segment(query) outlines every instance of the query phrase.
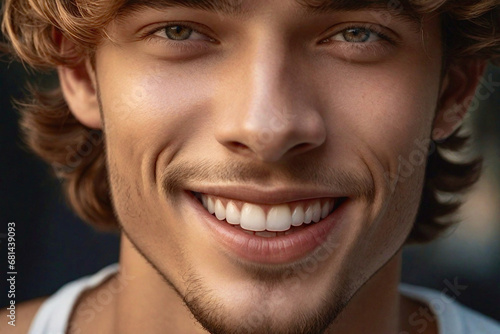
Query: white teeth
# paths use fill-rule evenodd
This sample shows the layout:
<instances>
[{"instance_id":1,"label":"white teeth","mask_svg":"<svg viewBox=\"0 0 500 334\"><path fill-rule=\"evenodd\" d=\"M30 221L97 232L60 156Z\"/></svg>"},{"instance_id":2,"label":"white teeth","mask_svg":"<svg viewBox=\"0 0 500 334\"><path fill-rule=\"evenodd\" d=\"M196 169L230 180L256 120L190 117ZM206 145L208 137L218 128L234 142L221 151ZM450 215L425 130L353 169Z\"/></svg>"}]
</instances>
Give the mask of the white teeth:
<instances>
[{"instance_id":1,"label":"white teeth","mask_svg":"<svg viewBox=\"0 0 500 334\"><path fill-rule=\"evenodd\" d=\"M306 224L310 224L312 220L313 211L313 207L311 206L310 206L306 209L305 213L304 222Z\"/></svg>"},{"instance_id":2,"label":"white teeth","mask_svg":"<svg viewBox=\"0 0 500 334\"><path fill-rule=\"evenodd\" d=\"M325 202L322 207L321 214L321 219L325 218L326 217L327 217L331 210L329 208L329 202ZM333 208L333 205L332 206Z\"/></svg>"},{"instance_id":3,"label":"white teeth","mask_svg":"<svg viewBox=\"0 0 500 334\"><path fill-rule=\"evenodd\" d=\"M320 202L318 201L313 205L312 214L312 221L317 222L319 222L321 218L321 213L322 211Z\"/></svg>"},{"instance_id":4,"label":"white teeth","mask_svg":"<svg viewBox=\"0 0 500 334\"><path fill-rule=\"evenodd\" d=\"M225 208L222 200L209 195L199 194L197 197L210 214L214 214L220 220L226 220L229 224L238 225L252 234L259 231L264 233L256 234L265 237L287 234L282 232L288 231L293 226L299 226L305 223L317 222L326 217L332 212L335 203L334 199L329 200L322 204L320 200L315 201L310 203L304 212L304 205L297 205L292 212L288 204L275 205L269 208L267 215L261 206L249 203L244 203L241 211L233 200L229 200Z\"/></svg>"},{"instance_id":5,"label":"white teeth","mask_svg":"<svg viewBox=\"0 0 500 334\"><path fill-rule=\"evenodd\" d=\"M226 211L226 221L231 224L234 225L239 225L240 223L240 219L241 217L240 212L236 205L235 205L233 201L230 201L227 206Z\"/></svg>"},{"instance_id":6,"label":"white teeth","mask_svg":"<svg viewBox=\"0 0 500 334\"><path fill-rule=\"evenodd\" d=\"M305 215L304 216L304 211L302 206L300 205L295 208L293 213L292 216L292 226L299 226L303 224Z\"/></svg>"},{"instance_id":7,"label":"white teeth","mask_svg":"<svg viewBox=\"0 0 500 334\"><path fill-rule=\"evenodd\" d=\"M210 214L214 214L215 210L214 206L214 202L212 198L210 196L207 201L207 210L208 210Z\"/></svg>"},{"instance_id":8,"label":"white teeth","mask_svg":"<svg viewBox=\"0 0 500 334\"><path fill-rule=\"evenodd\" d=\"M218 199L215 204L215 213L216 217L220 220L224 220L226 217L226 210L223 205L221 201Z\"/></svg>"},{"instance_id":9,"label":"white teeth","mask_svg":"<svg viewBox=\"0 0 500 334\"><path fill-rule=\"evenodd\" d=\"M284 204L285 205L274 206L269 210L267 217L266 226L266 230L271 231L284 231L289 230L292 222L291 212L289 206Z\"/></svg>"},{"instance_id":10,"label":"white teeth","mask_svg":"<svg viewBox=\"0 0 500 334\"><path fill-rule=\"evenodd\" d=\"M260 207L256 205L248 203L245 203L242 209L240 221L240 226L244 229L255 231L264 231L266 228L266 216L264 210Z\"/></svg>"}]
</instances>

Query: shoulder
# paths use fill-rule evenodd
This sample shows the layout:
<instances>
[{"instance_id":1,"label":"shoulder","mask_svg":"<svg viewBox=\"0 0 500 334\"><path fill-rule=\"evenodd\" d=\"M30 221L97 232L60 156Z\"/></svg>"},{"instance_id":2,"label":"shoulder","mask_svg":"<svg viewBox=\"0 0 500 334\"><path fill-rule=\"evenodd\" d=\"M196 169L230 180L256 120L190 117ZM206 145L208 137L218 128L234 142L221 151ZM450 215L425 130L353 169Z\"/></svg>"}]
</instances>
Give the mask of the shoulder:
<instances>
[{"instance_id":1,"label":"shoulder","mask_svg":"<svg viewBox=\"0 0 500 334\"><path fill-rule=\"evenodd\" d=\"M467 334L471 333L478 334L500 334L500 324L494 320L487 317L458 303L458 302L444 293L432 290L427 288L414 286L405 284L400 284L400 291L403 295L426 305L429 310L433 313L438 325L440 334ZM460 287L460 285L454 286L456 292ZM413 318L418 320L418 316Z\"/></svg>"},{"instance_id":2,"label":"shoulder","mask_svg":"<svg viewBox=\"0 0 500 334\"><path fill-rule=\"evenodd\" d=\"M83 277L68 283L61 287L52 296L37 299L15 305L15 310L10 310L6 307L0 310L0 333L6 332L11 333L27 333L32 329L32 333L45 334L64 333L68 325L73 310L79 298L85 291L96 287L118 270L118 265L111 265L92 275ZM13 318L14 322L9 323L11 313L14 313Z\"/></svg>"},{"instance_id":3,"label":"shoulder","mask_svg":"<svg viewBox=\"0 0 500 334\"><path fill-rule=\"evenodd\" d=\"M473 310L469 309L457 303L456 307L457 309L457 313L461 320L462 325L465 333L490 334L500 334L500 324L494 320L487 317Z\"/></svg>"},{"instance_id":4,"label":"shoulder","mask_svg":"<svg viewBox=\"0 0 500 334\"><path fill-rule=\"evenodd\" d=\"M18 305L16 304L14 309L9 310L8 306L1 309L0 312L0 333L10 333L14 334L18 333L22 333L24 334L28 332L32 321L43 303L49 298L47 297L43 297L35 299L29 301L23 302Z\"/></svg>"}]
</instances>

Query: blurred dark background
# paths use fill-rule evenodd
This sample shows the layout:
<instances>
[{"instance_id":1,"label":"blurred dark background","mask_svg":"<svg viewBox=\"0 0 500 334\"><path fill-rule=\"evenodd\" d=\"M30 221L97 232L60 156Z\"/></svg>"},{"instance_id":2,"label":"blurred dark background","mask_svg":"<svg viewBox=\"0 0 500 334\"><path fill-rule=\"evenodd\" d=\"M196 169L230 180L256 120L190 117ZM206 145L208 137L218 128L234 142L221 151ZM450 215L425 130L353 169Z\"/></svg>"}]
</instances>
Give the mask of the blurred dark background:
<instances>
[{"instance_id":1,"label":"blurred dark background","mask_svg":"<svg viewBox=\"0 0 500 334\"><path fill-rule=\"evenodd\" d=\"M58 181L53 175L51 168L28 151L20 136L17 123L19 118L18 112L14 110L12 101L22 99L26 94L26 81L34 82L46 87L56 84L56 76L52 74L35 75L26 71L21 64L1 61L0 67L0 208L0 250L1 257L0 284L0 307L8 302L6 298L6 284L7 254L6 243L7 223L11 221L16 222L16 302L18 302L53 293L66 282L99 270L107 264L118 261L118 235L98 233L88 225L79 220L67 206Z\"/></svg>"},{"instance_id":2,"label":"blurred dark background","mask_svg":"<svg viewBox=\"0 0 500 334\"><path fill-rule=\"evenodd\" d=\"M21 64L0 62L0 188L0 252L1 256L0 285L1 290L0 307L6 306L6 244L7 222L12 221L16 222L16 263L17 269L16 298L18 302L53 293L66 282L94 272L118 259L118 235L98 233L77 218L66 205L57 179L51 175L51 169L27 151L20 138L17 125L18 114L12 107L12 100L23 97L25 84L28 80L49 85L54 84L54 75L33 75L25 71ZM429 245L408 247L404 253L403 281L443 291L446 287L446 280L468 286L457 298L459 302L500 321L500 117L500 87L489 98L482 102L481 109L472 111L467 121L476 134L477 142L474 150L485 155L485 173L462 210L463 221L451 234ZM489 68L495 82L500 82L500 70Z\"/></svg>"}]
</instances>

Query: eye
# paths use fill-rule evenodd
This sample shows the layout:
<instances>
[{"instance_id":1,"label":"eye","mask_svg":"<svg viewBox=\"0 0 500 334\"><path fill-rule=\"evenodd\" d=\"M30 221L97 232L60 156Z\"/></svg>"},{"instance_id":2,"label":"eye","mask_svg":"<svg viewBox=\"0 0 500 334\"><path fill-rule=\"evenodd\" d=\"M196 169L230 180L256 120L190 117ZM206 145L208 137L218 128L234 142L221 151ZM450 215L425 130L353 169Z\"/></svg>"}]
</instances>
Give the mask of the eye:
<instances>
[{"instance_id":1,"label":"eye","mask_svg":"<svg viewBox=\"0 0 500 334\"><path fill-rule=\"evenodd\" d=\"M359 23L355 22L353 23L343 24L342 27L335 27L333 31L329 32L329 37L320 41L319 44L325 46L324 50L336 58L342 59L352 63L363 63L381 61L390 56L402 44L398 34L388 28L368 23Z\"/></svg>"},{"instance_id":2,"label":"eye","mask_svg":"<svg viewBox=\"0 0 500 334\"><path fill-rule=\"evenodd\" d=\"M192 35L193 31L191 28L179 25L176 25L172 26L168 26L164 28L166 36L170 39L177 40L185 40L189 38Z\"/></svg>"},{"instance_id":3,"label":"eye","mask_svg":"<svg viewBox=\"0 0 500 334\"><path fill-rule=\"evenodd\" d=\"M362 27L349 27L329 38L331 40L346 42L351 43L359 43L376 42L382 39L382 34L374 31L368 28Z\"/></svg>"},{"instance_id":4,"label":"eye","mask_svg":"<svg viewBox=\"0 0 500 334\"><path fill-rule=\"evenodd\" d=\"M389 42L394 44L395 42L394 38L386 34L380 27L372 25L353 25L344 28L327 38L320 43L331 42L340 42L347 43L360 46L363 45L374 44L382 44L377 42Z\"/></svg>"},{"instance_id":5,"label":"eye","mask_svg":"<svg viewBox=\"0 0 500 334\"><path fill-rule=\"evenodd\" d=\"M203 40L212 41L211 38L199 32L190 26L178 24L173 24L166 26L162 27L155 32L154 35L174 41L199 40Z\"/></svg>"},{"instance_id":6,"label":"eye","mask_svg":"<svg viewBox=\"0 0 500 334\"><path fill-rule=\"evenodd\" d=\"M211 53L217 51L218 40L212 38L215 34L210 28L202 24L194 22L176 21L157 23L153 27L149 27L138 33L138 40L143 42L148 51L157 56L163 59L175 61L188 60L192 60Z\"/></svg>"}]
</instances>

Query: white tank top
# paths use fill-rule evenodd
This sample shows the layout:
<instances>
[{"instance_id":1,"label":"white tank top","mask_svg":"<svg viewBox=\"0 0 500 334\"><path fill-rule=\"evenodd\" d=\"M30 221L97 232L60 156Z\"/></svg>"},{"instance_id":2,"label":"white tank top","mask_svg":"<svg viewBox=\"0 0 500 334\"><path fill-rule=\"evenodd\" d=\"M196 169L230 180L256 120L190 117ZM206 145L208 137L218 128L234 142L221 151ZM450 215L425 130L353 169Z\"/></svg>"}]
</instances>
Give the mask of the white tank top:
<instances>
[{"instance_id":1,"label":"white tank top","mask_svg":"<svg viewBox=\"0 0 500 334\"><path fill-rule=\"evenodd\" d=\"M68 283L62 287L53 295L44 302L37 312L30 327L28 334L66 334L69 320L74 307L80 295L86 290L91 289L99 285L109 277L118 271L118 264L112 264L102 269L94 275L83 277L75 281Z\"/></svg>"},{"instance_id":2,"label":"white tank top","mask_svg":"<svg viewBox=\"0 0 500 334\"><path fill-rule=\"evenodd\" d=\"M425 288L401 284L399 290L405 296L420 302L428 306L436 317L439 334L500 334L500 324L476 312L466 308L445 295L436 291ZM86 290L96 287L119 270L118 264L113 264L104 268L92 276L83 277L64 286L42 304L36 315L27 334L66 334L69 320L74 307L80 295ZM417 313L410 316L408 321L417 331L425 326L426 317Z\"/></svg>"}]
</instances>

